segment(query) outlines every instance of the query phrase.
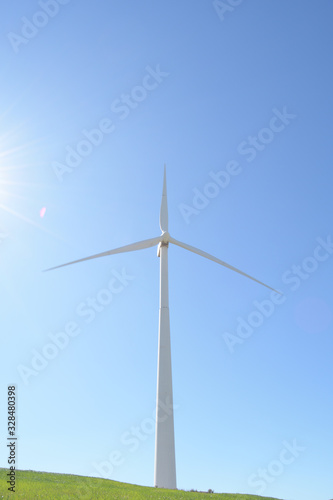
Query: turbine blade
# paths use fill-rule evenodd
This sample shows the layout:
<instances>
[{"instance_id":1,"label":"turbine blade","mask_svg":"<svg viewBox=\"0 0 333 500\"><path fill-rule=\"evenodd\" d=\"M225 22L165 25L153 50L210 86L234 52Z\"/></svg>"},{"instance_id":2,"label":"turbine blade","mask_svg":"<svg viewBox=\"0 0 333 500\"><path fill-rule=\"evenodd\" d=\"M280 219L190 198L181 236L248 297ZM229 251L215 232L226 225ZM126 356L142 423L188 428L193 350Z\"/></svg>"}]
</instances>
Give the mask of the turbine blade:
<instances>
[{"instance_id":1,"label":"turbine blade","mask_svg":"<svg viewBox=\"0 0 333 500\"><path fill-rule=\"evenodd\" d=\"M170 237L170 242L192 252L204 257L215 262L248 278L280 294L280 292L251 276L232 266L208 253L194 247L186 244L174 239L174 238Z\"/></svg>"},{"instance_id":2,"label":"turbine blade","mask_svg":"<svg viewBox=\"0 0 333 500\"><path fill-rule=\"evenodd\" d=\"M166 167L164 164L164 173L163 188L161 205L160 214L160 228L162 232L168 232L168 214L167 197L166 176Z\"/></svg>"},{"instance_id":3,"label":"turbine blade","mask_svg":"<svg viewBox=\"0 0 333 500\"><path fill-rule=\"evenodd\" d=\"M158 244L161 240L161 236L157 236L159 237L149 239L134 243L114 249L104 252L87 257L83 258L73 261L57 266L45 270L43 271L48 271L62 267L81 262L88 260L106 256L115 254L120 253L129 252L143 249L151 247Z\"/></svg>"}]
</instances>

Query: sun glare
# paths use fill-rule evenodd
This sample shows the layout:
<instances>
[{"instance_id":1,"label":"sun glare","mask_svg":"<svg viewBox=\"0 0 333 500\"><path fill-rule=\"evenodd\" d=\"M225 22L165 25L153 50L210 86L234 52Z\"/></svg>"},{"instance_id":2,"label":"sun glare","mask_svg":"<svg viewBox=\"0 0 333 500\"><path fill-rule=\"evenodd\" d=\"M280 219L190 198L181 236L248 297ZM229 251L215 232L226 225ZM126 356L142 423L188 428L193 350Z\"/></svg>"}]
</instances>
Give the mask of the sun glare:
<instances>
[{"instance_id":1,"label":"sun glare","mask_svg":"<svg viewBox=\"0 0 333 500\"><path fill-rule=\"evenodd\" d=\"M0 234L8 233L9 228L4 226L4 218L1 214L3 212L43 231L54 236L58 239L62 239L47 228L44 223L46 212L46 207L42 205L34 207L36 203L34 189L40 187L47 187L34 184L28 180L27 169L32 166L37 167L35 151L36 141L30 142L25 142L23 138L24 134L19 130L23 127L17 127L17 128L1 134L0 131ZM28 212L30 217L26 216Z\"/></svg>"}]
</instances>

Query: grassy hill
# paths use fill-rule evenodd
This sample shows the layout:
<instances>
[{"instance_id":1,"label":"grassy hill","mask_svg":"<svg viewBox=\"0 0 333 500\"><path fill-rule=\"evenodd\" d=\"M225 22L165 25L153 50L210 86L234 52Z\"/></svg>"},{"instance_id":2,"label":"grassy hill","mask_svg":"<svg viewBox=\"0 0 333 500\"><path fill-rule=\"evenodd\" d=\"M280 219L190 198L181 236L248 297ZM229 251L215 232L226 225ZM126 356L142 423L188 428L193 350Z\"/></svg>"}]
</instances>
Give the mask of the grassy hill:
<instances>
[{"instance_id":1,"label":"grassy hill","mask_svg":"<svg viewBox=\"0 0 333 500\"><path fill-rule=\"evenodd\" d=\"M71 475L39 472L31 471L16 471L16 482L15 493L8 491L7 476L8 469L0 469L0 499L44 500L67 500L71 499L90 500L105 500L109 499L120 500L277 500L271 498L252 495L234 494L214 494L195 492L187 492L180 490L168 490L139 486L102 479Z\"/></svg>"}]
</instances>

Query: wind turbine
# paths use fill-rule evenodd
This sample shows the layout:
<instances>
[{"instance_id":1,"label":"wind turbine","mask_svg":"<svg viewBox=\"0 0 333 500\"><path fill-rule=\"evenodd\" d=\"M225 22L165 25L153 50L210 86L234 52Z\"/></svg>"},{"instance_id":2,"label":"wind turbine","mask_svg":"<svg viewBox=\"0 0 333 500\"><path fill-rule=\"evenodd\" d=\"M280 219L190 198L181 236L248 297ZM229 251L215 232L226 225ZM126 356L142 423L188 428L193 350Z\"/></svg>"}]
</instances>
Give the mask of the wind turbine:
<instances>
[{"instance_id":1,"label":"wind turbine","mask_svg":"<svg viewBox=\"0 0 333 500\"><path fill-rule=\"evenodd\" d=\"M46 270L47 271L88 260L115 254L139 250L157 245L157 255L160 259L160 298L159 321L158 358L157 383L156 418L155 454L155 472L154 481L156 487L171 489L176 489L176 476L173 404L171 357L169 309L168 276L168 252L169 242L215 262L244 276L276 292L276 290L247 274L219 259L199 249L174 239L168 232L168 209L167 202L166 169L164 165L164 176L162 198L160 212L160 228L162 232L160 236L134 243L57 266Z\"/></svg>"}]
</instances>

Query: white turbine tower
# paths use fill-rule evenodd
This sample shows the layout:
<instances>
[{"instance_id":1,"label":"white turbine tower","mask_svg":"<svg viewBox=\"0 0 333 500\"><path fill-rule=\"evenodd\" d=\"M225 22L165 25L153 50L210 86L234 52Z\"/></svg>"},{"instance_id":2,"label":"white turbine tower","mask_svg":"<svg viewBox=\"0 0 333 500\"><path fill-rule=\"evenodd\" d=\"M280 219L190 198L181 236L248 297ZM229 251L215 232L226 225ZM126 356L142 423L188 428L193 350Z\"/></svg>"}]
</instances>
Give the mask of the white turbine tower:
<instances>
[{"instance_id":1,"label":"white turbine tower","mask_svg":"<svg viewBox=\"0 0 333 500\"><path fill-rule=\"evenodd\" d=\"M47 271L96 258L114 254L139 250L158 245L157 254L160 259L160 300L159 323L158 358L156 417L155 460L155 486L162 488L176 489L176 476L173 407L170 332L168 285L168 251L169 243L172 243L226 267L276 292L276 290L234 267L215 257L201 250L181 242L171 237L168 231L168 214L166 180L166 170L164 166L164 177L162 199L160 213L160 227L162 232L160 236L134 243L47 269Z\"/></svg>"}]
</instances>

